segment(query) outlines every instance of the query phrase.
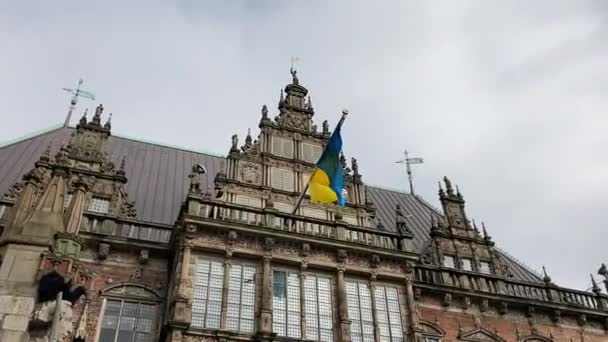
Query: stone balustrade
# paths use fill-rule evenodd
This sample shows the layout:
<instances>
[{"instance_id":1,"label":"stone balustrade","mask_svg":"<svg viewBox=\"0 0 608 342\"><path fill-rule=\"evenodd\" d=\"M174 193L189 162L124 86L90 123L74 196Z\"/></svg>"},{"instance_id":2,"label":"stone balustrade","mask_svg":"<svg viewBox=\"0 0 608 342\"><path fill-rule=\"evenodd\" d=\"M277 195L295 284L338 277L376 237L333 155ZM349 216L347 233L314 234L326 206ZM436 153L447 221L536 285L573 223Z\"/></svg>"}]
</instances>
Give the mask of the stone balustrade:
<instances>
[{"instance_id":1,"label":"stone balustrade","mask_svg":"<svg viewBox=\"0 0 608 342\"><path fill-rule=\"evenodd\" d=\"M603 294L581 291L559 287L551 283L541 284L522 282L487 274L481 274L433 267L417 266L414 274L416 283L435 285L443 287L477 291L483 293L502 296L516 300L522 299L543 302L550 302L571 307L603 311L608 311L608 296Z\"/></svg>"},{"instance_id":2,"label":"stone balustrade","mask_svg":"<svg viewBox=\"0 0 608 342\"><path fill-rule=\"evenodd\" d=\"M405 237L399 234L352 225L340 220L332 221L303 216L282 212L272 208L260 209L221 201L206 200L202 201L189 201L188 215L205 219L224 221L249 225L263 228L288 232L295 234L311 236L352 243L353 244L395 251L407 251L407 244L411 238Z\"/></svg>"}]
</instances>

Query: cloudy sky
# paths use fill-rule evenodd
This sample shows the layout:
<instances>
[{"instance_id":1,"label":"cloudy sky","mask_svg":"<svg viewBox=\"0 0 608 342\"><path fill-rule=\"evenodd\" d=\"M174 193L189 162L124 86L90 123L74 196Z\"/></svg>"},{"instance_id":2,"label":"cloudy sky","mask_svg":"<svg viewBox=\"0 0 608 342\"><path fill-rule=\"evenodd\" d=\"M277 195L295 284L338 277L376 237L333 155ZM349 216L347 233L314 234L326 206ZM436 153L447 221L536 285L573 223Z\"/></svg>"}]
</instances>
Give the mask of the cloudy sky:
<instances>
[{"instance_id":1,"label":"cloudy sky","mask_svg":"<svg viewBox=\"0 0 608 342\"><path fill-rule=\"evenodd\" d=\"M349 108L351 114L343 129L345 154L356 157L367 183L405 191L407 182L404 170L394 163L406 148L426 161L415 169L416 192L437 206L436 181L446 175L459 185L468 203L468 215L485 223L499 246L537 270L544 264L557 283L582 289L589 287L589 274L606 261L608 177L608 96L608 43L608 7L604 1L365 1L216 1L62 1L4 1L0 3L0 97L1 109L0 140L7 140L63 122L70 98L60 88L74 86L80 76L113 116L113 128L116 134L221 154L227 151L232 133L245 134L248 127L256 128L261 106L266 103L275 112L280 90L289 80L290 56L299 56L299 80L310 90L319 120L337 121L341 108ZM94 103L82 101L82 105L93 109Z\"/></svg>"}]
</instances>

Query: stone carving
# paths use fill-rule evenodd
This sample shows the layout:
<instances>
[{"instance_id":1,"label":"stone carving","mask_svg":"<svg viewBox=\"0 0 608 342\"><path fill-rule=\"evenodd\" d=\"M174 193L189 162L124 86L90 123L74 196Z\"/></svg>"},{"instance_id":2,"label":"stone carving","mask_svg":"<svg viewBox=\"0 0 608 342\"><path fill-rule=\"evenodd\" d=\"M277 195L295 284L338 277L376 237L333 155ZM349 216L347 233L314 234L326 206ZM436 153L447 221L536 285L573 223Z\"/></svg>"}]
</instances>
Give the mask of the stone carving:
<instances>
[{"instance_id":1,"label":"stone carving","mask_svg":"<svg viewBox=\"0 0 608 342\"><path fill-rule=\"evenodd\" d=\"M466 309L470 308L471 304L471 298L467 296L466 295L463 299L463 304L465 309Z\"/></svg>"},{"instance_id":2,"label":"stone carving","mask_svg":"<svg viewBox=\"0 0 608 342\"><path fill-rule=\"evenodd\" d=\"M275 243L274 239L269 237L267 237L264 239L264 243L263 246L264 250L268 252L272 250Z\"/></svg>"},{"instance_id":3,"label":"stone carving","mask_svg":"<svg viewBox=\"0 0 608 342\"><path fill-rule=\"evenodd\" d=\"M370 266L373 268L377 268L380 262L380 257L378 255L374 254L370 256Z\"/></svg>"},{"instance_id":4,"label":"stone carving","mask_svg":"<svg viewBox=\"0 0 608 342\"><path fill-rule=\"evenodd\" d=\"M340 263L344 263L346 260L348 256L348 254L346 250L342 249L338 249L337 251L336 258L337 262Z\"/></svg>"},{"instance_id":5,"label":"stone carving","mask_svg":"<svg viewBox=\"0 0 608 342\"><path fill-rule=\"evenodd\" d=\"M579 314L577 318L577 323L581 326L583 326L587 324L587 318L586 314Z\"/></svg>"},{"instance_id":6,"label":"stone carving","mask_svg":"<svg viewBox=\"0 0 608 342\"><path fill-rule=\"evenodd\" d=\"M310 244L306 243L304 243L303 242L301 251L300 255L303 257L306 257L310 255Z\"/></svg>"},{"instance_id":7,"label":"stone carving","mask_svg":"<svg viewBox=\"0 0 608 342\"><path fill-rule=\"evenodd\" d=\"M238 140L239 142L238 136L237 134L233 134L231 138L232 145L231 146L231 150L239 152L238 151Z\"/></svg>"},{"instance_id":8,"label":"stone carving","mask_svg":"<svg viewBox=\"0 0 608 342\"><path fill-rule=\"evenodd\" d=\"M446 293L443 298L442 305L445 306L450 306L452 301L452 295L450 293Z\"/></svg>"},{"instance_id":9,"label":"stone carving","mask_svg":"<svg viewBox=\"0 0 608 342\"><path fill-rule=\"evenodd\" d=\"M247 163L242 162L241 167L241 173L240 171L241 180L247 183L254 184L260 184L261 180L261 168L259 164Z\"/></svg>"},{"instance_id":10,"label":"stone carving","mask_svg":"<svg viewBox=\"0 0 608 342\"><path fill-rule=\"evenodd\" d=\"M422 293L421 289L419 288L414 288L414 298L417 300L421 297Z\"/></svg>"},{"instance_id":11,"label":"stone carving","mask_svg":"<svg viewBox=\"0 0 608 342\"><path fill-rule=\"evenodd\" d=\"M487 311L489 307L489 301L486 299L482 299L481 302L480 307L480 311L483 312Z\"/></svg>"},{"instance_id":12,"label":"stone carving","mask_svg":"<svg viewBox=\"0 0 608 342\"><path fill-rule=\"evenodd\" d=\"M498 310L499 309L499 314L504 314L508 313L508 304L505 302L500 302Z\"/></svg>"},{"instance_id":13,"label":"stone carving","mask_svg":"<svg viewBox=\"0 0 608 342\"><path fill-rule=\"evenodd\" d=\"M327 120L324 120L322 123L322 133L325 135L329 135L329 125Z\"/></svg>"},{"instance_id":14,"label":"stone carving","mask_svg":"<svg viewBox=\"0 0 608 342\"><path fill-rule=\"evenodd\" d=\"M148 263L149 259L149 250L147 249L143 249L140 251L139 260L140 264L142 264L143 265Z\"/></svg>"},{"instance_id":15,"label":"stone carving","mask_svg":"<svg viewBox=\"0 0 608 342\"><path fill-rule=\"evenodd\" d=\"M559 323L561 320L561 311L558 309L554 309L552 313L551 318L554 323Z\"/></svg>"},{"instance_id":16,"label":"stone carving","mask_svg":"<svg viewBox=\"0 0 608 342\"><path fill-rule=\"evenodd\" d=\"M130 278L131 281L137 281L141 280L143 268L142 267L138 267L131 273Z\"/></svg>"},{"instance_id":17,"label":"stone carving","mask_svg":"<svg viewBox=\"0 0 608 342\"><path fill-rule=\"evenodd\" d=\"M98 249L98 253L97 255L98 259L103 261L104 260L108 257L110 250L110 244L106 243L100 243Z\"/></svg>"}]
</instances>

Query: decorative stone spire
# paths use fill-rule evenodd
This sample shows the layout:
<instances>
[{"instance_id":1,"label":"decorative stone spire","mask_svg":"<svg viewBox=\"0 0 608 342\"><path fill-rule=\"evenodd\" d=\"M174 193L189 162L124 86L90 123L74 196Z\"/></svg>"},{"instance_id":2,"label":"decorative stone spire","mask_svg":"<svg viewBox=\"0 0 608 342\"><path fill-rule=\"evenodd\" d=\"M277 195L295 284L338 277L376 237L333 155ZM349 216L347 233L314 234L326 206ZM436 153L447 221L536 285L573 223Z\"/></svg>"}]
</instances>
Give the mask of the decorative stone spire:
<instances>
[{"instance_id":1,"label":"decorative stone spire","mask_svg":"<svg viewBox=\"0 0 608 342\"><path fill-rule=\"evenodd\" d=\"M345 157L343 152L341 152L340 155L339 160L341 164L344 169L347 169L347 166L346 157Z\"/></svg>"},{"instance_id":2,"label":"decorative stone spire","mask_svg":"<svg viewBox=\"0 0 608 342\"><path fill-rule=\"evenodd\" d=\"M458 198L462 200L463 198L462 194L460 193L458 185L456 185L456 194Z\"/></svg>"},{"instance_id":3,"label":"decorative stone spire","mask_svg":"<svg viewBox=\"0 0 608 342\"><path fill-rule=\"evenodd\" d=\"M88 120L87 119L88 108L85 108L85 110L83 114L83 115L79 121L79 124L82 125L86 125Z\"/></svg>"},{"instance_id":4,"label":"decorative stone spire","mask_svg":"<svg viewBox=\"0 0 608 342\"><path fill-rule=\"evenodd\" d=\"M284 94L282 89L281 88L280 93L279 108L283 106L285 101L284 98Z\"/></svg>"},{"instance_id":5,"label":"decorative stone spire","mask_svg":"<svg viewBox=\"0 0 608 342\"><path fill-rule=\"evenodd\" d=\"M444 176L443 180L445 184L448 195L453 195L453 190L451 182L447 177L448 176Z\"/></svg>"},{"instance_id":6,"label":"decorative stone spire","mask_svg":"<svg viewBox=\"0 0 608 342\"><path fill-rule=\"evenodd\" d=\"M482 225L483 235L484 239L488 241L491 240L491 236L488 233L485 226L485 224L482 220Z\"/></svg>"},{"instance_id":7,"label":"decorative stone spire","mask_svg":"<svg viewBox=\"0 0 608 342\"><path fill-rule=\"evenodd\" d=\"M472 219L472 224L473 228L477 235L480 235L480 232L477 226L476 227L476 223L474 219Z\"/></svg>"},{"instance_id":8,"label":"decorative stone spire","mask_svg":"<svg viewBox=\"0 0 608 342\"><path fill-rule=\"evenodd\" d=\"M104 128L108 130L111 130L111 123L112 113L110 113L108 119L104 125Z\"/></svg>"},{"instance_id":9,"label":"decorative stone spire","mask_svg":"<svg viewBox=\"0 0 608 342\"><path fill-rule=\"evenodd\" d=\"M443 189L440 180L438 183L438 193L440 197L444 197L445 195L445 193Z\"/></svg>"},{"instance_id":10,"label":"decorative stone spire","mask_svg":"<svg viewBox=\"0 0 608 342\"><path fill-rule=\"evenodd\" d=\"M552 279L551 278L547 273L545 266L543 264L542 268L543 272L543 281L547 284L551 284Z\"/></svg>"},{"instance_id":11,"label":"decorative stone spire","mask_svg":"<svg viewBox=\"0 0 608 342\"><path fill-rule=\"evenodd\" d=\"M126 159L126 155L123 155L118 171L117 170L116 174L121 176L125 176L126 172L125 174Z\"/></svg>"}]
</instances>

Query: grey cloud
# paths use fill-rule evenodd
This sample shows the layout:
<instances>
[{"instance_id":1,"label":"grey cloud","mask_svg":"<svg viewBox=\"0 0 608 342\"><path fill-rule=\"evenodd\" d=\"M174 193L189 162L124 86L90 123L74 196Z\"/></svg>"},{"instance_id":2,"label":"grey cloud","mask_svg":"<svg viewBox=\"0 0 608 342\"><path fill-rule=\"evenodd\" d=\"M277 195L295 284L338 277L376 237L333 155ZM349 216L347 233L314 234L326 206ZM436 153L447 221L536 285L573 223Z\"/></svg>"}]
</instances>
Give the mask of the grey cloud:
<instances>
[{"instance_id":1,"label":"grey cloud","mask_svg":"<svg viewBox=\"0 0 608 342\"><path fill-rule=\"evenodd\" d=\"M405 147L427 161L415 170L417 191L436 206L436 181L446 174L462 187L471 217L485 220L499 246L538 269L545 263L558 284L586 288L589 274L606 258L601 253L607 236L601 224L608 219L602 199L608 197L608 158L604 152L608 146L605 91L608 80L602 60L606 59L605 1L491 1L451 2L383 1L367 2L345 1L287 2L282 1L180 2L143 1L86 3L13 1L0 4L0 75L0 101L3 105L0 139L8 139L62 122L69 99L59 90L82 77L113 116L113 127L118 134L225 154L232 133L245 134L248 127L256 128L261 106L266 103L274 114L280 90L289 80L289 57L300 56L299 78L310 91L317 111L316 120L336 121L343 106L352 112L344 128L345 152L357 157L366 182L393 188L406 189L405 171L395 163ZM80 108L95 106L83 101Z\"/></svg>"}]
</instances>

